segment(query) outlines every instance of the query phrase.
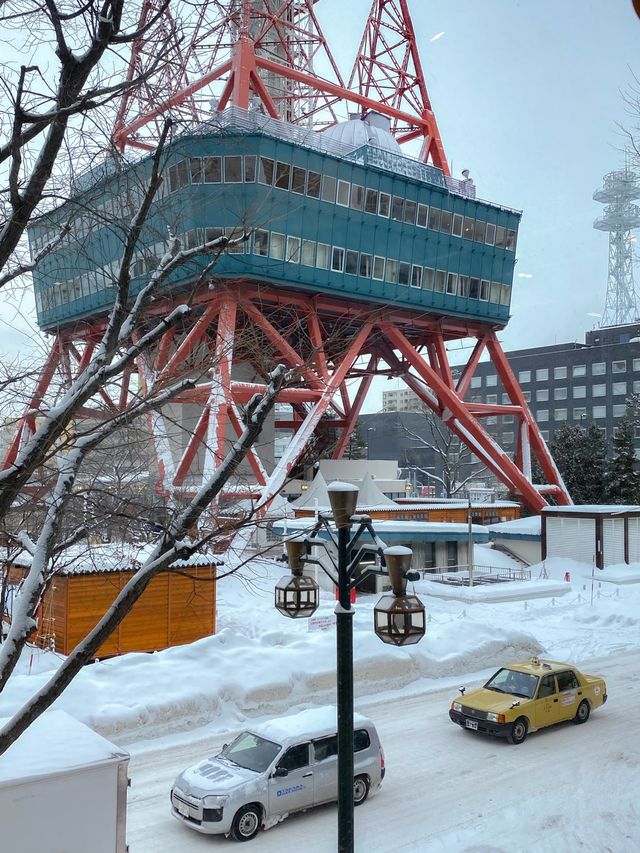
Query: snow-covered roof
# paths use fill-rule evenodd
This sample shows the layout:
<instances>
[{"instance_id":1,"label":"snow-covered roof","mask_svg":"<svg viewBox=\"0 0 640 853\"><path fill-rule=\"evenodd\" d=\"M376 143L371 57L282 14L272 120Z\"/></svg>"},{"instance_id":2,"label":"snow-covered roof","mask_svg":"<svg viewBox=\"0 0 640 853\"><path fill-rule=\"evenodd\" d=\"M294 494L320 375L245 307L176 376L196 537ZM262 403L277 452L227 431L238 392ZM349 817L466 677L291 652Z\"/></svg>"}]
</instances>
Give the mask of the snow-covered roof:
<instances>
[{"instance_id":1,"label":"snow-covered roof","mask_svg":"<svg viewBox=\"0 0 640 853\"><path fill-rule=\"evenodd\" d=\"M389 544L393 542L422 541L462 541L468 538L469 527L468 523L415 521L409 520L382 520L374 522L374 529L379 536ZM314 521L308 518L274 522L273 528L283 534L309 530L313 527ZM479 542L489 542L489 529L483 525L471 524L473 540ZM317 536L328 538L328 534L321 529ZM369 541L369 536L365 532L362 537L363 541Z\"/></svg>"},{"instance_id":2,"label":"snow-covered roof","mask_svg":"<svg viewBox=\"0 0 640 853\"><path fill-rule=\"evenodd\" d=\"M289 716L280 717L265 723L255 726L250 726L252 731L272 741L283 744L290 740L297 739L307 736L310 738L335 733L337 729L337 711L335 706L325 706L316 708L311 708ZM365 724L370 722L364 715L354 712L354 725Z\"/></svg>"},{"instance_id":3,"label":"snow-covered roof","mask_svg":"<svg viewBox=\"0 0 640 853\"><path fill-rule=\"evenodd\" d=\"M134 570L149 557L156 543L152 542L142 544L116 542L118 543L103 543L87 546L86 543L79 543L65 551L64 562L57 563L56 567L59 575L88 574ZM220 558L209 550L191 554L188 558L175 560L171 567L186 568L202 567L219 564Z\"/></svg>"},{"instance_id":4,"label":"snow-covered roof","mask_svg":"<svg viewBox=\"0 0 640 853\"><path fill-rule=\"evenodd\" d=\"M550 506L542 508L542 513L549 514L582 514L587 513L595 515L604 514L609 515L613 514L636 513L640 513L640 506L636 505L572 505L570 506Z\"/></svg>"},{"instance_id":5,"label":"snow-covered roof","mask_svg":"<svg viewBox=\"0 0 640 853\"><path fill-rule=\"evenodd\" d=\"M359 490L357 502L357 511L362 512L372 509L388 508L397 510L399 505L382 493L369 473L367 473L361 482L352 484L357 486ZM300 498L290 504L293 510L309 509L330 512L330 503L327 483L322 474L318 472L307 491L302 494Z\"/></svg>"},{"instance_id":6,"label":"snow-covered roof","mask_svg":"<svg viewBox=\"0 0 640 853\"><path fill-rule=\"evenodd\" d=\"M102 763L128 759L128 753L110 742L62 710L51 710L37 718L1 757L0 786L14 786L16 782L67 772ZM0 728L9 720L1 719Z\"/></svg>"},{"instance_id":7,"label":"snow-covered roof","mask_svg":"<svg viewBox=\"0 0 640 853\"><path fill-rule=\"evenodd\" d=\"M493 534L506 537L522 538L523 537L540 539L541 535L541 516L532 516L527 518L516 519L509 521L488 525L493 539Z\"/></svg>"},{"instance_id":8,"label":"snow-covered roof","mask_svg":"<svg viewBox=\"0 0 640 853\"><path fill-rule=\"evenodd\" d=\"M466 500L447 498L404 498L398 498L397 503L404 507L411 505L411 508L420 509L449 509L453 508L460 509L468 509L470 503ZM471 500L471 509L483 509L494 508L498 509L519 507L519 503L508 501L477 501Z\"/></svg>"}]
</instances>

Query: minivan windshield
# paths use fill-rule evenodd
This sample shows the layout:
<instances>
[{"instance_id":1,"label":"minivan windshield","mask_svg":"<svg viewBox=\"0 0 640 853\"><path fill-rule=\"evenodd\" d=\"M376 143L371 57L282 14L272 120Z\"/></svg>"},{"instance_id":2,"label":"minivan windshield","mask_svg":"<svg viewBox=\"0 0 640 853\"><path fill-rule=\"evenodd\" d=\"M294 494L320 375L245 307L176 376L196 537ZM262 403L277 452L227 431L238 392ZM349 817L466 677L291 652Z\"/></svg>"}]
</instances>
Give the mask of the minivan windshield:
<instances>
[{"instance_id":1,"label":"minivan windshield","mask_svg":"<svg viewBox=\"0 0 640 853\"><path fill-rule=\"evenodd\" d=\"M497 671L488 682L483 686L487 689L498 692L530 699L534 696L537 686L538 680L537 676L506 668L503 668Z\"/></svg>"},{"instance_id":2,"label":"minivan windshield","mask_svg":"<svg viewBox=\"0 0 640 853\"><path fill-rule=\"evenodd\" d=\"M245 732L240 735L229 745L223 749L218 758L229 761L241 767L257 772L264 772L282 749L281 745L270 741L250 732Z\"/></svg>"}]
</instances>

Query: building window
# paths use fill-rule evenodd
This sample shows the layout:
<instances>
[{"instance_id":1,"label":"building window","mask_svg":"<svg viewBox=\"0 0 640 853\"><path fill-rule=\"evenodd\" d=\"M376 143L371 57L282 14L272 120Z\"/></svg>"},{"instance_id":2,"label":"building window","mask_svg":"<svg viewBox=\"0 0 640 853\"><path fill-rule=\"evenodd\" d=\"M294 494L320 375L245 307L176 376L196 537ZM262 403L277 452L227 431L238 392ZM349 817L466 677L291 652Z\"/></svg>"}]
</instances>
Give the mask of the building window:
<instances>
[{"instance_id":1,"label":"building window","mask_svg":"<svg viewBox=\"0 0 640 853\"><path fill-rule=\"evenodd\" d=\"M422 267L417 265L412 265L411 276L411 286L416 288L420 288L422 283Z\"/></svg>"},{"instance_id":2,"label":"building window","mask_svg":"<svg viewBox=\"0 0 640 853\"><path fill-rule=\"evenodd\" d=\"M538 402L545 401L549 401L549 389L536 389L536 401Z\"/></svg>"},{"instance_id":3,"label":"building window","mask_svg":"<svg viewBox=\"0 0 640 853\"><path fill-rule=\"evenodd\" d=\"M274 183L275 187L288 191L290 188L291 172L291 168L290 164L284 163L277 161L276 166L275 179Z\"/></svg>"},{"instance_id":4,"label":"building window","mask_svg":"<svg viewBox=\"0 0 640 853\"><path fill-rule=\"evenodd\" d=\"M592 397L602 397L606 396L606 384L597 384L592 386Z\"/></svg>"},{"instance_id":5,"label":"building window","mask_svg":"<svg viewBox=\"0 0 640 853\"><path fill-rule=\"evenodd\" d=\"M540 432L541 436L545 442L549 442L549 431L547 430L541 430Z\"/></svg>"},{"instance_id":6,"label":"building window","mask_svg":"<svg viewBox=\"0 0 640 853\"><path fill-rule=\"evenodd\" d=\"M211 157L203 157L204 167L204 183L220 183L222 179L221 157ZM271 164L271 171L273 168L273 161L265 161ZM261 158L262 161L265 158Z\"/></svg>"},{"instance_id":7,"label":"building window","mask_svg":"<svg viewBox=\"0 0 640 853\"><path fill-rule=\"evenodd\" d=\"M330 263L330 246L327 244L318 243L316 257L316 267L322 269L329 269Z\"/></svg>"},{"instance_id":8,"label":"building window","mask_svg":"<svg viewBox=\"0 0 640 853\"><path fill-rule=\"evenodd\" d=\"M426 228L428 220L428 206L424 204L419 203L417 206L417 214L416 225L420 227Z\"/></svg>"},{"instance_id":9,"label":"building window","mask_svg":"<svg viewBox=\"0 0 640 853\"><path fill-rule=\"evenodd\" d=\"M269 232L264 230L256 230L254 237L254 255L268 256Z\"/></svg>"},{"instance_id":10,"label":"building window","mask_svg":"<svg viewBox=\"0 0 640 853\"><path fill-rule=\"evenodd\" d=\"M632 386L634 395L635 394L640 394L640 381L634 381Z\"/></svg>"},{"instance_id":11,"label":"building window","mask_svg":"<svg viewBox=\"0 0 640 853\"><path fill-rule=\"evenodd\" d=\"M519 383L527 383L531 381L531 370L524 370L519 372Z\"/></svg>"},{"instance_id":12,"label":"building window","mask_svg":"<svg viewBox=\"0 0 640 853\"><path fill-rule=\"evenodd\" d=\"M554 421L567 421L567 409L565 408L554 409Z\"/></svg>"},{"instance_id":13,"label":"building window","mask_svg":"<svg viewBox=\"0 0 640 853\"><path fill-rule=\"evenodd\" d=\"M560 367L554 367L553 376L554 379L563 379L567 378L567 366L562 366Z\"/></svg>"},{"instance_id":14,"label":"building window","mask_svg":"<svg viewBox=\"0 0 640 853\"><path fill-rule=\"evenodd\" d=\"M489 387L495 387L497 384L497 376L494 374L490 374L486 376L486 386Z\"/></svg>"},{"instance_id":15,"label":"building window","mask_svg":"<svg viewBox=\"0 0 640 853\"><path fill-rule=\"evenodd\" d=\"M274 232L271 234L270 253L270 257L275 259L284 260L285 250L285 235Z\"/></svg>"},{"instance_id":16,"label":"building window","mask_svg":"<svg viewBox=\"0 0 640 853\"><path fill-rule=\"evenodd\" d=\"M486 396L486 403L490 405L495 404L497 404L497 395L495 394L490 394Z\"/></svg>"},{"instance_id":17,"label":"building window","mask_svg":"<svg viewBox=\"0 0 640 853\"><path fill-rule=\"evenodd\" d=\"M503 425L506 424L512 424L514 421L514 416L512 415L507 415L503 416Z\"/></svg>"},{"instance_id":18,"label":"building window","mask_svg":"<svg viewBox=\"0 0 640 853\"><path fill-rule=\"evenodd\" d=\"M331 270L336 271L342 272L344 264L344 249L339 247L333 247L332 254Z\"/></svg>"},{"instance_id":19,"label":"building window","mask_svg":"<svg viewBox=\"0 0 640 853\"><path fill-rule=\"evenodd\" d=\"M297 237L287 236L287 261L294 263L300 263L300 254L301 240Z\"/></svg>"},{"instance_id":20,"label":"building window","mask_svg":"<svg viewBox=\"0 0 640 853\"><path fill-rule=\"evenodd\" d=\"M447 541L446 545L447 557L447 567L454 567L458 565L458 551L457 542L453 541Z\"/></svg>"},{"instance_id":21,"label":"building window","mask_svg":"<svg viewBox=\"0 0 640 853\"><path fill-rule=\"evenodd\" d=\"M294 166L292 172L292 183L291 188L293 193L301 194L305 194L306 170L302 168Z\"/></svg>"},{"instance_id":22,"label":"building window","mask_svg":"<svg viewBox=\"0 0 640 853\"><path fill-rule=\"evenodd\" d=\"M379 200L378 215L387 218L389 217L390 211L391 196L387 193L379 192Z\"/></svg>"},{"instance_id":23,"label":"building window","mask_svg":"<svg viewBox=\"0 0 640 853\"><path fill-rule=\"evenodd\" d=\"M370 189L366 189L365 194L365 200L364 207L365 211L372 214L376 214L378 210L378 194L376 190Z\"/></svg>"},{"instance_id":24,"label":"building window","mask_svg":"<svg viewBox=\"0 0 640 853\"><path fill-rule=\"evenodd\" d=\"M461 237L463 230L463 219L462 215L458 214L454 214L452 224L452 232L454 236Z\"/></svg>"},{"instance_id":25,"label":"building window","mask_svg":"<svg viewBox=\"0 0 640 853\"><path fill-rule=\"evenodd\" d=\"M622 373L626 372L626 360L622 360L618 361L612 361L612 373Z\"/></svg>"},{"instance_id":26,"label":"building window","mask_svg":"<svg viewBox=\"0 0 640 853\"><path fill-rule=\"evenodd\" d=\"M430 207L429 211L429 215L428 226L430 229L440 231L440 226L441 212L439 208Z\"/></svg>"},{"instance_id":27,"label":"building window","mask_svg":"<svg viewBox=\"0 0 640 853\"><path fill-rule=\"evenodd\" d=\"M350 205L352 209L363 210L364 206L365 191L363 186L354 184L351 187Z\"/></svg>"},{"instance_id":28,"label":"building window","mask_svg":"<svg viewBox=\"0 0 640 853\"><path fill-rule=\"evenodd\" d=\"M633 361L633 372L640 371L640 358L634 358Z\"/></svg>"},{"instance_id":29,"label":"building window","mask_svg":"<svg viewBox=\"0 0 640 853\"><path fill-rule=\"evenodd\" d=\"M398 264L397 260L393 259L387 259L386 264L385 281L392 283L397 283L398 277Z\"/></svg>"},{"instance_id":30,"label":"building window","mask_svg":"<svg viewBox=\"0 0 640 853\"><path fill-rule=\"evenodd\" d=\"M549 370L546 368L536 369L535 373L536 381L548 381L549 377Z\"/></svg>"},{"instance_id":31,"label":"building window","mask_svg":"<svg viewBox=\"0 0 640 853\"><path fill-rule=\"evenodd\" d=\"M242 181L242 158L239 156L224 156L224 180L228 183L236 183Z\"/></svg>"},{"instance_id":32,"label":"building window","mask_svg":"<svg viewBox=\"0 0 640 853\"><path fill-rule=\"evenodd\" d=\"M606 406L593 406L592 409L592 417L595 419L599 419L606 418Z\"/></svg>"},{"instance_id":33,"label":"building window","mask_svg":"<svg viewBox=\"0 0 640 853\"><path fill-rule=\"evenodd\" d=\"M586 397L586 386L574 386L572 393L573 399L582 399Z\"/></svg>"},{"instance_id":34,"label":"building window","mask_svg":"<svg viewBox=\"0 0 640 853\"><path fill-rule=\"evenodd\" d=\"M582 364L578 365L574 365L572 368L572 377L582 377L586 375L586 365Z\"/></svg>"},{"instance_id":35,"label":"building window","mask_svg":"<svg viewBox=\"0 0 640 853\"><path fill-rule=\"evenodd\" d=\"M493 425L497 424L497 416L490 416L485 419L485 423L488 425Z\"/></svg>"},{"instance_id":36,"label":"building window","mask_svg":"<svg viewBox=\"0 0 640 853\"><path fill-rule=\"evenodd\" d=\"M433 268L423 267L423 289L429 290L433 290L434 285L435 271Z\"/></svg>"},{"instance_id":37,"label":"building window","mask_svg":"<svg viewBox=\"0 0 640 853\"><path fill-rule=\"evenodd\" d=\"M473 388L478 388L482 386L482 378L479 376L475 376L471 378L470 387Z\"/></svg>"},{"instance_id":38,"label":"building window","mask_svg":"<svg viewBox=\"0 0 640 853\"><path fill-rule=\"evenodd\" d=\"M600 362L598 363L593 363L591 367L591 371L592 375L605 375L606 371L606 362Z\"/></svg>"},{"instance_id":39,"label":"building window","mask_svg":"<svg viewBox=\"0 0 640 853\"><path fill-rule=\"evenodd\" d=\"M346 252L345 268L345 272L350 275L358 275L358 252L356 251L347 249Z\"/></svg>"},{"instance_id":40,"label":"building window","mask_svg":"<svg viewBox=\"0 0 640 853\"><path fill-rule=\"evenodd\" d=\"M531 402L531 392L528 390L522 392L524 400L527 402Z\"/></svg>"},{"instance_id":41,"label":"building window","mask_svg":"<svg viewBox=\"0 0 640 853\"><path fill-rule=\"evenodd\" d=\"M613 395L627 395L627 382L614 382L612 385L612 391Z\"/></svg>"},{"instance_id":42,"label":"building window","mask_svg":"<svg viewBox=\"0 0 640 853\"><path fill-rule=\"evenodd\" d=\"M341 206L349 207L350 184L343 180L338 180L336 203Z\"/></svg>"},{"instance_id":43,"label":"building window","mask_svg":"<svg viewBox=\"0 0 640 853\"><path fill-rule=\"evenodd\" d=\"M416 202L408 200L406 200L404 212L404 222L411 225L414 225L416 220Z\"/></svg>"},{"instance_id":44,"label":"building window","mask_svg":"<svg viewBox=\"0 0 640 853\"><path fill-rule=\"evenodd\" d=\"M424 542L424 568L436 568L436 559L435 542Z\"/></svg>"},{"instance_id":45,"label":"building window","mask_svg":"<svg viewBox=\"0 0 640 853\"><path fill-rule=\"evenodd\" d=\"M446 210L442 210L441 215L440 231L443 233L450 234L452 229L452 216L451 212Z\"/></svg>"},{"instance_id":46,"label":"building window","mask_svg":"<svg viewBox=\"0 0 640 853\"><path fill-rule=\"evenodd\" d=\"M572 415L574 420L581 420L586 417L587 413L586 407L577 407L573 409Z\"/></svg>"},{"instance_id":47,"label":"building window","mask_svg":"<svg viewBox=\"0 0 640 853\"><path fill-rule=\"evenodd\" d=\"M304 239L302 241L302 264L306 266L313 267L315 264L315 241Z\"/></svg>"},{"instance_id":48,"label":"building window","mask_svg":"<svg viewBox=\"0 0 640 853\"><path fill-rule=\"evenodd\" d=\"M378 256L374 256L373 274L373 278L380 281L384 280L385 258Z\"/></svg>"},{"instance_id":49,"label":"building window","mask_svg":"<svg viewBox=\"0 0 640 853\"><path fill-rule=\"evenodd\" d=\"M618 418L623 417L626 413L626 404L616 404L618 405L613 405L612 410L613 417Z\"/></svg>"},{"instance_id":50,"label":"building window","mask_svg":"<svg viewBox=\"0 0 640 853\"><path fill-rule=\"evenodd\" d=\"M554 390L554 400L563 400L567 399L567 387L556 387Z\"/></svg>"},{"instance_id":51,"label":"building window","mask_svg":"<svg viewBox=\"0 0 640 853\"><path fill-rule=\"evenodd\" d=\"M335 203L336 197L337 179L327 175L323 175L322 180L322 191L321 196L322 200L331 203Z\"/></svg>"},{"instance_id":52,"label":"building window","mask_svg":"<svg viewBox=\"0 0 640 853\"><path fill-rule=\"evenodd\" d=\"M308 197L316 198L320 198L321 194L322 175L318 172L308 171L306 191Z\"/></svg>"},{"instance_id":53,"label":"building window","mask_svg":"<svg viewBox=\"0 0 640 853\"><path fill-rule=\"evenodd\" d=\"M504 444L513 444L514 440L514 431L504 432L503 435L502 440Z\"/></svg>"},{"instance_id":54,"label":"building window","mask_svg":"<svg viewBox=\"0 0 640 853\"><path fill-rule=\"evenodd\" d=\"M398 196L393 196L392 200L391 209L391 219L398 221L402 221L403 217L404 199Z\"/></svg>"},{"instance_id":55,"label":"building window","mask_svg":"<svg viewBox=\"0 0 640 853\"><path fill-rule=\"evenodd\" d=\"M411 266L408 262L400 262L398 268L398 284L408 286L410 282Z\"/></svg>"},{"instance_id":56,"label":"building window","mask_svg":"<svg viewBox=\"0 0 640 853\"><path fill-rule=\"evenodd\" d=\"M360 256L359 271L359 275L363 277L371 277L372 269L372 256L367 253L361 253Z\"/></svg>"},{"instance_id":57,"label":"building window","mask_svg":"<svg viewBox=\"0 0 640 853\"><path fill-rule=\"evenodd\" d=\"M490 245L494 245L495 241L496 228L495 224L491 223L487 223L486 228L485 236L485 240L486 244Z\"/></svg>"},{"instance_id":58,"label":"building window","mask_svg":"<svg viewBox=\"0 0 640 853\"><path fill-rule=\"evenodd\" d=\"M549 419L549 411L547 410L538 410L536 414L536 420L540 422L547 422Z\"/></svg>"}]
</instances>

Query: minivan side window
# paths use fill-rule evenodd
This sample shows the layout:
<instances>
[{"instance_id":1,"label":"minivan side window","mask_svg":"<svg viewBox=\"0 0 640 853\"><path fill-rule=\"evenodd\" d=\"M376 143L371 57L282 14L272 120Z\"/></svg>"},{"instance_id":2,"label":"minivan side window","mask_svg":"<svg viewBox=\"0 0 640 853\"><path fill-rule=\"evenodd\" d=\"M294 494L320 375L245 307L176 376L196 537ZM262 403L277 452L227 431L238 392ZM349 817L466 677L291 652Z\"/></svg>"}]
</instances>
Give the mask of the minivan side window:
<instances>
[{"instance_id":1,"label":"minivan side window","mask_svg":"<svg viewBox=\"0 0 640 853\"><path fill-rule=\"evenodd\" d=\"M278 762L278 766L286 769L290 772L307 766L309 763L309 743L303 743L290 748L286 752Z\"/></svg>"},{"instance_id":2,"label":"minivan side window","mask_svg":"<svg viewBox=\"0 0 640 853\"><path fill-rule=\"evenodd\" d=\"M369 732L365 729L363 729L354 731L354 752L362 751L370 747L370 739Z\"/></svg>"},{"instance_id":3,"label":"minivan side window","mask_svg":"<svg viewBox=\"0 0 640 853\"><path fill-rule=\"evenodd\" d=\"M337 735L326 737L313 742L314 752L314 758L316 762L322 761L333 756L337 756Z\"/></svg>"}]
</instances>

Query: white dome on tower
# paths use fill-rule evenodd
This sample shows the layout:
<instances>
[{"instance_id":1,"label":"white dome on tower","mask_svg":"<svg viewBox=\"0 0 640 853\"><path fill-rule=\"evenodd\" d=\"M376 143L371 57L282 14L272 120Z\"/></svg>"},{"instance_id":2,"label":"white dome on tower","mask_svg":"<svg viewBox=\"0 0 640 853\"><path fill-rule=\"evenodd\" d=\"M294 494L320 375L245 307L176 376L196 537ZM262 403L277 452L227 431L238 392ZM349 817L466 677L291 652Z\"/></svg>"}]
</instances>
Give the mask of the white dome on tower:
<instances>
[{"instance_id":1,"label":"white dome on tower","mask_svg":"<svg viewBox=\"0 0 640 853\"><path fill-rule=\"evenodd\" d=\"M322 132L323 136L327 136L354 150L363 146L368 145L399 154L403 152L390 130L390 119L376 112L369 112L363 119L358 115L351 116L348 121L341 122L328 128Z\"/></svg>"}]
</instances>

